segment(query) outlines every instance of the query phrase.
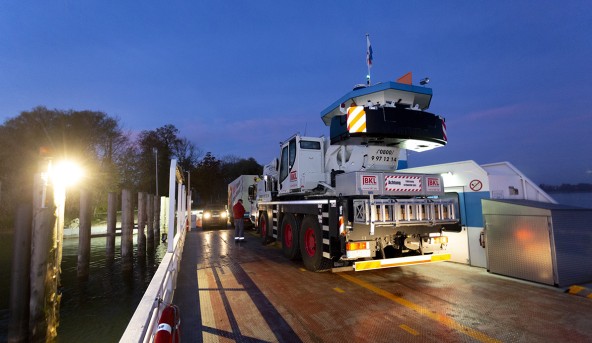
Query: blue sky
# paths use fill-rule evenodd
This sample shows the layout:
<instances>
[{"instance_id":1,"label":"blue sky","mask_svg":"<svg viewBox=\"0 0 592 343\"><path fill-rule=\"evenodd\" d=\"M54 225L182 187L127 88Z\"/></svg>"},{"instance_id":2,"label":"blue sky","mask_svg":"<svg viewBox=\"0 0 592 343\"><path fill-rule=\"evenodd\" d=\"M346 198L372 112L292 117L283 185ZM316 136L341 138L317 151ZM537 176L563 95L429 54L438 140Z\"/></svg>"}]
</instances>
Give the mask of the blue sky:
<instances>
[{"instance_id":1,"label":"blue sky","mask_svg":"<svg viewBox=\"0 0 592 343\"><path fill-rule=\"evenodd\" d=\"M253 157L264 165L278 154L279 142L298 132L316 136L329 134L320 117L320 111L366 79L365 34L369 32L374 52L372 82L391 81L412 70L415 82L429 76L434 95L429 111L446 117L449 144L443 148L409 155L410 167L472 159L481 164L508 160L535 182L550 184L592 182L592 1L205 1L6 1L0 2L0 123L38 105L56 109L97 110L118 118L126 131L137 132L172 124L205 152L210 151L216 156Z\"/></svg>"}]
</instances>

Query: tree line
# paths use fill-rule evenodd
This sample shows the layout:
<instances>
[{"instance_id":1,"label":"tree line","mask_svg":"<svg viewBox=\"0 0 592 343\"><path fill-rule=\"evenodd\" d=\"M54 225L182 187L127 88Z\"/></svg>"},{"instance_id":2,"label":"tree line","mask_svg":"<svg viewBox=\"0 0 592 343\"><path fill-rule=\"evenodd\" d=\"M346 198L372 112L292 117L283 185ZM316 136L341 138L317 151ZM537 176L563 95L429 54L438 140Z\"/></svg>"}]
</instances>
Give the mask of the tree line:
<instances>
[{"instance_id":1,"label":"tree line","mask_svg":"<svg viewBox=\"0 0 592 343\"><path fill-rule=\"evenodd\" d=\"M182 136L174 125L168 124L153 130L145 130L136 135L123 129L118 119L99 111L52 110L40 106L5 121L0 127L0 228L11 227L13 215L17 204L31 201L34 174L46 169L49 159L56 161L66 159L75 161L81 165L86 172L80 187L88 187L92 190L95 201L95 211L105 211L107 193L128 189L134 192L147 192L156 195L157 173L158 169L158 195L167 196L170 160L175 158L184 172L189 172L195 206L214 202L225 203L228 183L243 174L260 174L263 168L256 160L229 155L217 159L210 151L205 154L190 140ZM76 218L78 209L78 191L68 191L66 207L66 218Z\"/></svg>"},{"instance_id":2,"label":"tree line","mask_svg":"<svg viewBox=\"0 0 592 343\"><path fill-rule=\"evenodd\" d=\"M577 184L567 184L555 185L539 184L540 188L547 192L554 193L564 193L587 192L592 192L592 184L588 183L581 183Z\"/></svg>"}]
</instances>

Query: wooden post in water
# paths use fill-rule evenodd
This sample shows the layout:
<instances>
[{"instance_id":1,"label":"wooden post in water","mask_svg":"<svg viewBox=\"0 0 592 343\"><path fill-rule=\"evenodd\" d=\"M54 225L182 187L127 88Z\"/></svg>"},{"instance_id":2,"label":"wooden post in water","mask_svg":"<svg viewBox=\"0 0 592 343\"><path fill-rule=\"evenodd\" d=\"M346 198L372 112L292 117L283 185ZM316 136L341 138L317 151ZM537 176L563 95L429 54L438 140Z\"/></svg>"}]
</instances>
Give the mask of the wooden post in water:
<instances>
[{"instance_id":1,"label":"wooden post in water","mask_svg":"<svg viewBox=\"0 0 592 343\"><path fill-rule=\"evenodd\" d=\"M79 232L78 258L77 271L77 275L79 278L86 279L89 275L90 253L91 230L92 222L91 218L92 206L92 197L91 192L87 187L82 187L80 193L80 201Z\"/></svg>"},{"instance_id":2,"label":"wooden post in water","mask_svg":"<svg viewBox=\"0 0 592 343\"><path fill-rule=\"evenodd\" d=\"M146 231L147 235L147 250L151 252L153 251L154 247L154 199L153 201L154 196L150 194L147 194L146 199L146 205L147 227Z\"/></svg>"},{"instance_id":3,"label":"wooden post in water","mask_svg":"<svg viewBox=\"0 0 592 343\"><path fill-rule=\"evenodd\" d=\"M57 191L42 180L41 175L37 173L34 184L31 253L30 286L29 319L29 341L36 342L53 341L57 334L60 295L57 290L59 279L59 264L56 264L57 242L57 236L55 232L58 212L55 201L54 192L61 194L59 190Z\"/></svg>"},{"instance_id":4,"label":"wooden post in water","mask_svg":"<svg viewBox=\"0 0 592 343\"><path fill-rule=\"evenodd\" d=\"M130 270L132 266L133 256L133 211L132 204L131 191L127 190L122 190L122 203L121 205L122 209L121 222L122 220L121 239L122 270Z\"/></svg>"},{"instance_id":5,"label":"wooden post in water","mask_svg":"<svg viewBox=\"0 0 592 343\"><path fill-rule=\"evenodd\" d=\"M145 233L146 219L146 192L138 192L138 219L137 242L138 248L137 252L138 256L145 256L146 252L146 237Z\"/></svg>"},{"instance_id":6,"label":"wooden post in water","mask_svg":"<svg viewBox=\"0 0 592 343\"><path fill-rule=\"evenodd\" d=\"M116 229L117 215L117 194L113 192L109 192L108 195L107 223L106 249L106 254L111 257L114 256L115 246Z\"/></svg>"},{"instance_id":7,"label":"wooden post in water","mask_svg":"<svg viewBox=\"0 0 592 343\"><path fill-rule=\"evenodd\" d=\"M154 233L155 245L159 245L160 241L160 202L161 200L159 195L157 193L154 198L154 218L153 216L154 226L153 224Z\"/></svg>"},{"instance_id":8,"label":"wooden post in water","mask_svg":"<svg viewBox=\"0 0 592 343\"><path fill-rule=\"evenodd\" d=\"M31 256L31 239L32 209L32 205L20 205L17 209L14 227L15 229L13 239L13 251L9 305L9 309L10 317L8 331L8 343L24 342L27 341L28 335L29 305L29 276Z\"/></svg>"}]
</instances>

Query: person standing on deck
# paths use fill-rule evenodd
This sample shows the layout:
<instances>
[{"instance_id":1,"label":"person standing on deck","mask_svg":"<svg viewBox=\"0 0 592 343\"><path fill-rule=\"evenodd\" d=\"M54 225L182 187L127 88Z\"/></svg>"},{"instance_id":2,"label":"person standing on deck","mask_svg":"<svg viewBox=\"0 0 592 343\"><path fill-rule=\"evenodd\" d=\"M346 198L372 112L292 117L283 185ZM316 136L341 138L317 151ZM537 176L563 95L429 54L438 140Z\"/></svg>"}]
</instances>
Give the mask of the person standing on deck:
<instances>
[{"instance_id":1,"label":"person standing on deck","mask_svg":"<svg viewBox=\"0 0 592 343\"><path fill-rule=\"evenodd\" d=\"M242 199L239 199L232 209L233 213L235 229L235 241L244 241L244 219L245 209L242 204Z\"/></svg>"}]
</instances>

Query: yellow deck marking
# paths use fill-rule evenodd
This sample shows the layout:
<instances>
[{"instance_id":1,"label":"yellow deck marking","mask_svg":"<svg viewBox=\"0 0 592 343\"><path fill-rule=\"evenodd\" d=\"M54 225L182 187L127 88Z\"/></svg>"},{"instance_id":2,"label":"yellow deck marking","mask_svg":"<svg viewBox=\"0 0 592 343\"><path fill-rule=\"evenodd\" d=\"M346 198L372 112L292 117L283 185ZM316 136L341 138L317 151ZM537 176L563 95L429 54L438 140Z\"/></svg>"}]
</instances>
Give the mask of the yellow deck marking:
<instances>
[{"instance_id":1,"label":"yellow deck marking","mask_svg":"<svg viewBox=\"0 0 592 343\"><path fill-rule=\"evenodd\" d=\"M404 324L402 324L398 326L405 331L415 336L418 336L419 334L420 333L410 327Z\"/></svg>"},{"instance_id":2,"label":"yellow deck marking","mask_svg":"<svg viewBox=\"0 0 592 343\"><path fill-rule=\"evenodd\" d=\"M345 291L343 289L336 287L334 288L333 289L333 290L339 293L345 293Z\"/></svg>"},{"instance_id":3,"label":"yellow deck marking","mask_svg":"<svg viewBox=\"0 0 592 343\"><path fill-rule=\"evenodd\" d=\"M569 293L573 294L577 294L581 291L585 289L585 288L580 286L574 285L569 288Z\"/></svg>"},{"instance_id":4,"label":"yellow deck marking","mask_svg":"<svg viewBox=\"0 0 592 343\"><path fill-rule=\"evenodd\" d=\"M451 318L440 314L434 313L429 309L416 304L379 288L356 277L341 272L339 275L349 281L367 289L394 302L406 307L424 316L436 321L453 329L469 336L481 342L493 343L494 342L502 342L494 338L490 337L484 333L473 329L457 322Z\"/></svg>"}]
</instances>

